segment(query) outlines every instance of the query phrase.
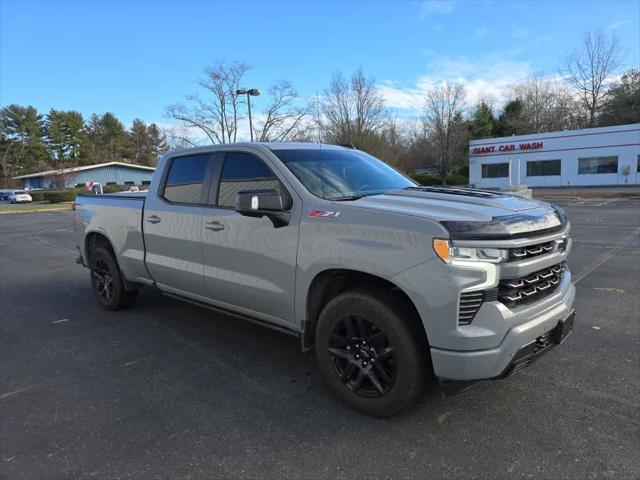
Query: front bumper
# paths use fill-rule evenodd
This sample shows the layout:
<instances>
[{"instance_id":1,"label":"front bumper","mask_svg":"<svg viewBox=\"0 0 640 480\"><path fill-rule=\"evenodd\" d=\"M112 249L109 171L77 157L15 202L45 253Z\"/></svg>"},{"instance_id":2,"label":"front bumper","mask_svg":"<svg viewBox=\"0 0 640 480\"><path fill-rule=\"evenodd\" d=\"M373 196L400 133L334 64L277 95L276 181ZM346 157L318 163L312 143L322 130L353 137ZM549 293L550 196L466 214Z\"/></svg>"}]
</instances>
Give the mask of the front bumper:
<instances>
[{"instance_id":1,"label":"front bumper","mask_svg":"<svg viewBox=\"0 0 640 480\"><path fill-rule=\"evenodd\" d=\"M498 346L494 348L478 350L451 350L432 347L431 351L434 373L441 378L451 380L474 380L495 378L500 377L508 373L519 358L526 347L534 343L537 339L545 337L557 327L559 323L572 315L575 296L575 287L571 282L570 275L565 275L560 291L556 294L552 306L538 313L535 307L521 312L520 315L526 315L528 311L532 313L531 318L515 326L508 331Z\"/></svg>"},{"instance_id":2,"label":"front bumper","mask_svg":"<svg viewBox=\"0 0 640 480\"><path fill-rule=\"evenodd\" d=\"M498 378L503 378L529 365L557 345L562 343L572 331L575 318L575 310L565 319L559 322L553 330L520 348L508 366Z\"/></svg>"}]
</instances>

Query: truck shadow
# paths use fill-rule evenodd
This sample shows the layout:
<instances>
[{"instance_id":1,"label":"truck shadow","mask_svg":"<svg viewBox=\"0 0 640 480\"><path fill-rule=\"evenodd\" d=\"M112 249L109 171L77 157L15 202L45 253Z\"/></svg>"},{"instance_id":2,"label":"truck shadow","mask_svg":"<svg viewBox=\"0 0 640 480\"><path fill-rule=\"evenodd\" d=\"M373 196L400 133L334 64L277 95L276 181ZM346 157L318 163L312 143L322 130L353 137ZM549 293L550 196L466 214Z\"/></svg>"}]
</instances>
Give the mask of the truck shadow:
<instances>
[{"instance_id":1,"label":"truck shadow","mask_svg":"<svg viewBox=\"0 0 640 480\"><path fill-rule=\"evenodd\" d=\"M274 331L229 315L189 304L165 296L157 290L149 288L144 290L134 308L128 311L136 316L152 317L152 321L162 333L191 352L192 356L210 364L217 369L247 395L264 395L264 400L275 399L286 402L294 410L317 408L319 415L340 413L344 418L378 421L352 410L333 398L324 383L317 366L314 351L302 353L299 338ZM450 393L445 392L439 385L433 383L418 401L401 415L421 415L438 408Z\"/></svg>"}]
</instances>

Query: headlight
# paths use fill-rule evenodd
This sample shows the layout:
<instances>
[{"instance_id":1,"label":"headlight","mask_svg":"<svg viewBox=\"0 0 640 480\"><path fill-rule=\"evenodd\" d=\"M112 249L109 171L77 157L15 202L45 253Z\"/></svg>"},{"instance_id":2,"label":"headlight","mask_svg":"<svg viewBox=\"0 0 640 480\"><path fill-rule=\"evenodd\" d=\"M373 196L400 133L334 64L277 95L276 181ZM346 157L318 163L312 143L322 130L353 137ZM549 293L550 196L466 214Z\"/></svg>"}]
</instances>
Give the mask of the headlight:
<instances>
[{"instance_id":1,"label":"headlight","mask_svg":"<svg viewBox=\"0 0 640 480\"><path fill-rule=\"evenodd\" d=\"M441 239L433 239L433 245L434 251L440 259L447 263L451 263L456 260L469 261L485 262L498 264L504 262L508 259L508 251L503 249L472 247L457 247L450 244L449 240Z\"/></svg>"}]
</instances>

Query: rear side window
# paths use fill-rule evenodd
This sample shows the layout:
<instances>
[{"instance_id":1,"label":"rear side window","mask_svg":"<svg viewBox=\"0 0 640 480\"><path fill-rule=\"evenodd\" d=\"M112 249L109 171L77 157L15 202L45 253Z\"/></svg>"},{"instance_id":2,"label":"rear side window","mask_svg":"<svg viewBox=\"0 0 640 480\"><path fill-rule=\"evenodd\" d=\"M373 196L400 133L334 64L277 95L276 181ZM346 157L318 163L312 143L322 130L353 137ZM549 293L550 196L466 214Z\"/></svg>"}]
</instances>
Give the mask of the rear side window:
<instances>
[{"instance_id":1,"label":"rear side window","mask_svg":"<svg viewBox=\"0 0 640 480\"><path fill-rule=\"evenodd\" d=\"M171 163L163 191L163 197L170 202L190 204L203 204L202 196L208 163L210 157L207 153L203 155L193 155L174 158Z\"/></svg>"},{"instance_id":2,"label":"rear side window","mask_svg":"<svg viewBox=\"0 0 640 480\"><path fill-rule=\"evenodd\" d=\"M266 189L281 189L280 182L272 171L262 160L251 154L239 152L229 152L226 156L221 177L217 203L219 207L234 207L235 203L236 193L243 190Z\"/></svg>"}]
</instances>

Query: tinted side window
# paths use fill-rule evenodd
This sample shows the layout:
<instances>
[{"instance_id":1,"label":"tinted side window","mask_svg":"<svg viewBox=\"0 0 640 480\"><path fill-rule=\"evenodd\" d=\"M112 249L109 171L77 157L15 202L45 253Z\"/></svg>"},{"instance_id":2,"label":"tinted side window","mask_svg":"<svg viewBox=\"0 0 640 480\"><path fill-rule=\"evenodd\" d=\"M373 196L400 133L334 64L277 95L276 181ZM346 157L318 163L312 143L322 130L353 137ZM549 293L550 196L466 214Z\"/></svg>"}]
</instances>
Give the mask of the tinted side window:
<instances>
[{"instance_id":1,"label":"tinted side window","mask_svg":"<svg viewBox=\"0 0 640 480\"><path fill-rule=\"evenodd\" d=\"M482 164L482 178L500 178L509 176L509 163L501 163L497 164Z\"/></svg>"},{"instance_id":2,"label":"tinted side window","mask_svg":"<svg viewBox=\"0 0 640 480\"><path fill-rule=\"evenodd\" d=\"M618 156L609 156L605 157L578 158L578 174L598 174L617 173L618 167Z\"/></svg>"},{"instance_id":3,"label":"tinted side window","mask_svg":"<svg viewBox=\"0 0 640 480\"><path fill-rule=\"evenodd\" d=\"M543 161L527 161L527 176L556 176L561 174L561 160L547 160Z\"/></svg>"},{"instance_id":4,"label":"tinted side window","mask_svg":"<svg viewBox=\"0 0 640 480\"><path fill-rule=\"evenodd\" d=\"M166 200L177 203L198 204L202 204L202 191L205 179L208 162L210 157L207 153L203 155L197 155L178 157L172 160L164 187L163 195Z\"/></svg>"},{"instance_id":5,"label":"tinted side window","mask_svg":"<svg viewBox=\"0 0 640 480\"><path fill-rule=\"evenodd\" d=\"M280 189L280 184L274 173L262 160L251 154L238 152L229 152L226 156L224 163L218 195L218 206L223 207L234 207L236 193L243 190L266 189Z\"/></svg>"}]
</instances>

